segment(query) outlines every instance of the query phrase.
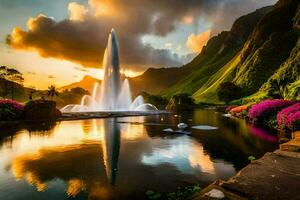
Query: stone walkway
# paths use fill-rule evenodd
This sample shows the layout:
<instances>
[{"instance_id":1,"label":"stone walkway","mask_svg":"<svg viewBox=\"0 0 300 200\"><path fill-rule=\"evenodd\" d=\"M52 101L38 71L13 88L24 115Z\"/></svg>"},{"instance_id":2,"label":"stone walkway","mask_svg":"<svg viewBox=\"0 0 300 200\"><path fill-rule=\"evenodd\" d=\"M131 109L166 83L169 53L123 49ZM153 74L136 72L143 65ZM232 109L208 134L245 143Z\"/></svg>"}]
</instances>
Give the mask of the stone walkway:
<instances>
[{"instance_id":1,"label":"stone walkway","mask_svg":"<svg viewBox=\"0 0 300 200\"><path fill-rule=\"evenodd\" d=\"M300 132L295 132L293 135L293 139L286 143L280 145L280 149L271 153L267 153L261 158L252 162L233 177L226 181L219 180L210 185L202 190L200 194L195 197L194 200L218 199L241 200L245 199L262 200L300 200Z\"/></svg>"}]
</instances>

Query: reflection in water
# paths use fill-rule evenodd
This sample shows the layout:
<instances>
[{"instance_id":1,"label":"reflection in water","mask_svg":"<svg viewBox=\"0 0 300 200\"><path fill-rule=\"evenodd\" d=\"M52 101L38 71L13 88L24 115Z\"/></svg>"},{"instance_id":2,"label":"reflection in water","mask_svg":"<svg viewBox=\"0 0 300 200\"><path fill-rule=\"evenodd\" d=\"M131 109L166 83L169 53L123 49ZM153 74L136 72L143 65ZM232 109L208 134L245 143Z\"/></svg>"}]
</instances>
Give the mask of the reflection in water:
<instances>
[{"instance_id":1,"label":"reflection in water","mask_svg":"<svg viewBox=\"0 0 300 200\"><path fill-rule=\"evenodd\" d=\"M25 127L17 130L0 141L0 199L17 199L21 198L34 199L48 198L53 199L64 199L68 196L77 199L143 199L146 190L151 189L162 192L169 192L180 186L198 183L204 186L219 178L227 178L231 176L248 162L247 158L250 154L259 157L264 153L277 147L272 142L268 133L260 134L255 133L244 121L226 118L226 120L213 111L199 111L187 114L183 113L178 117L164 116L133 117L62 122L51 127L49 131L30 131ZM180 122L189 123L189 126L200 124L205 124L219 127L219 129L210 131L200 130L192 130L192 136L182 136L178 135L168 136L162 130L168 127L175 127Z\"/></svg>"},{"instance_id":2,"label":"reflection in water","mask_svg":"<svg viewBox=\"0 0 300 200\"><path fill-rule=\"evenodd\" d=\"M251 131L250 132L254 135L264 140L269 142L276 143L277 141L277 137L273 135L269 134L267 130L254 125L254 126L251 127Z\"/></svg>"},{"instance_id":3,"label":"reflection in water","mask_svg":"<svg viewBox=\"0 0 300 200\"><path fill-rule=\"evenodd\" d=\"M104 121L104 125L103 126L105 135L105 139L102 146L103 148L103 155L104 163L108 180L113 185L114 185L116 180L118 167L118 162L120 146L120 131L119 124L116 123L115 118L111 120L113 121Z\"/></svg>"},{"instance_id":4,"label":"reflection in water","mask_svg":"<svg viewBox=\"0 0 300 200\"><path fill-rule=\"evenodd\" d=\"M200 171L209 173L213 173L215 172L214 168L213 163L208 155L203 152L203 146L188 142L189 138L187 137L180 137L176 139L172 140L169 148L158 148L153 151L150 155L144 155L142 159L143 163L151 165L158 165L162 163L170 163L177 167L180 170L184 172L190 172L190 170L198 167Z\"/></svg>"}]
</instances>

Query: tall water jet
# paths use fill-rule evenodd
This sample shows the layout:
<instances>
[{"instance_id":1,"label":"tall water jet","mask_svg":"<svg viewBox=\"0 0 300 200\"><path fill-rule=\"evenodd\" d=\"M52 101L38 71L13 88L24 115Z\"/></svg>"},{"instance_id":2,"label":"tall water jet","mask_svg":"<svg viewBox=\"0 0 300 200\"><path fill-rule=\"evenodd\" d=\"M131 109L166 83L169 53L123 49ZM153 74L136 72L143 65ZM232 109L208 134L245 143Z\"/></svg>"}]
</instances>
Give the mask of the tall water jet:
<instances>
[{"instance_id":1,"label":"tall water jet","mask_svg":"<svg viewBox=\"0 0 300 200\"><path fill-rule=\"evenodd\" d=\"M120 74L119 47L117 36L113 28L110 33L104 55L103 61L104 77L100 88L97 82L93 88L93 92L91 96L87 95L83 96L81 104L77 105L74 104L65 106L60 110L63 112L76 112L115 111L142 111L157 110L156 107L149 104L144 104L144 100L142 96L138 96L133 102L132 100L129 82L127 78L122 82Z\"/></svg>"},{"instance_id":2,"label":"tall water jet","mask_svg":"<svg viewBox=\"0 0 300 200\"><path fill-rule=\"evenodd\" d=\"M112 29L109 35L107 46L107 47L104 54L103 64L104 72L104 76L101 88L101 100L100 98L101 105L101 109L104 110L115 110L117 107L117 103L118 97L120 90L120 77L119 56L119 46L116 34L114 30L115 29Z\"/></svg>"}]
</instances>

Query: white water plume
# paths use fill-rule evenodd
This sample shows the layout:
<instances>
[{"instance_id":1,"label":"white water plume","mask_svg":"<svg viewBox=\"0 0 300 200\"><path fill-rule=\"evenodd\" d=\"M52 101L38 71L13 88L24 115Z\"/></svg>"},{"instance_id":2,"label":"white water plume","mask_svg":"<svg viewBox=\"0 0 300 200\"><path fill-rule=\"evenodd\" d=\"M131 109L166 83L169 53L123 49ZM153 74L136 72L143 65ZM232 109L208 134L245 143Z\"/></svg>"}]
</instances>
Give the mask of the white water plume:
<instances>
[{"instance_id":1,"label":"white water plume","mask_svg":"<svg viewBox=\"0 0 300 200\"><path fill-rule=\"evenodd\" d=\"M115 111L146 111L157 110L157 108L150 104L145 104L142 96L138 96L133 102L132 100L129 82L126 78L122 83L120 74L119 55L119 46L116 34L113 28L109 35L108 41L103 60L104 77L100 88L98 82L94 86L92 95L83 95L80 105L67 105L60 110L63 112L92 112Z\"/></svg>"}]
</instances>

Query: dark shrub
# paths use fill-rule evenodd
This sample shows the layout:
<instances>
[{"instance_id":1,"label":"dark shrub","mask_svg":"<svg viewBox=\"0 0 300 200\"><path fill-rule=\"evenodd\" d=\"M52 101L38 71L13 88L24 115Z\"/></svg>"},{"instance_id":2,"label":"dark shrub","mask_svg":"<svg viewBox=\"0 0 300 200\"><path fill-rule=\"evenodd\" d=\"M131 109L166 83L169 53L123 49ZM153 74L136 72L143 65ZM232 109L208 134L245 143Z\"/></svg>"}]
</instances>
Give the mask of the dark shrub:
<instances>
[{"instance_id":1,"label":"dark shrub","mask_svg":"<svg viewBox=\"0 0 300 200\"><path fill-rule=\"evenodd\" d=\"M56 102L52 101L41 100L37 100L35 101L31 101L26 104L24 108L24 110L25 118L29 120L40 120L55 119L61 116L61 112L56 108Z\"/></svg>"},{"instance_id":2,"label":"dark shrub","mask_svg":"<svg viewBox=\"0 0 300 200\"><path fill-rule=\"evenodd\" d=\"M14 120L19 119L22 117L24 109L23 105L22 105L16 101L8 99L3 99L1 100L0 101L0 120Z\"/></svg>"},{"instance_id":3,"label":"dark shrub","mask_svg":"<svg viewBox=\"0 0 300 200\"><path fill-rule=\"evenodd\" d=\"M217 93L219 100L224 101L227 105L230 101L241 98L241 90L238 86L233 83L229 82L223 82L225 83L221 83L217 91Z\"/></svg>"},{"instance_id":4,"label":"dark shrub","mask_svg":"<svg viewBox=\"0 0 300 200\"><path fill-rule=\"evenodd\" d=\"M168 99L162 96L158 95L152 95L148 93L144 92L141 93L141 94L145 100L145 102L149 103L155 106L159 109L165 109L165 107L166 107L168 103Z\"/></svg>"},{"instance_id":5,"label":"dark shrub","mask_svg":"<svg viewBox=\"0 0 300 200\"><path fill-rule=\"evenodd\" d=\"M166 107L167 110L189 110L194 108L195 104L194 100L191 95L184 93L180 93L182 94L177 94L172 97L169 102L167 106Z\"/></svg>"}]
</instances>

